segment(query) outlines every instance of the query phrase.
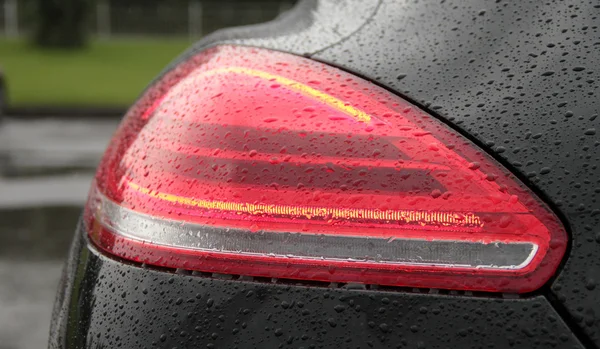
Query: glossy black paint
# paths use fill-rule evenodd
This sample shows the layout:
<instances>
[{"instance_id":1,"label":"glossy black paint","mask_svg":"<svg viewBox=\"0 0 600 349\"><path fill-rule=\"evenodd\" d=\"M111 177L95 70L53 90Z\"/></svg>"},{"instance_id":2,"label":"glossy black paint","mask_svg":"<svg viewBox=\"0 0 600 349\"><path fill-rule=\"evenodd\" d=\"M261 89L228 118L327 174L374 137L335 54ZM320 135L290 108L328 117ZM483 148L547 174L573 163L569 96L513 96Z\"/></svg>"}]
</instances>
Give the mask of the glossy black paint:
<instances>
[{"instance_id":1,"label":"glossy black paint","mask_svg":"<svg viewBox=\"0 0 600 349\"><path fill-rule=\"evenodd\" d=\"M233 43L263 47L304 55L350 70L410 99L464 134L500 160L555 208L573 237L570 253L558 277L546 288L526 299L511 300L445 296L299 287L207 279L198 276L176 275L119 264L83 247L77 250L71 263L80 276L66 283L65 289L78 295L66 297L80 307L55 328L52 347L60 348L59 329L77 338L70 349L109 341L99 339L110 334L111 347L121 340L124 347L149 346L158 335L144 332L150 326L165 334L165 342L156 342L158 347L193 345L202 347L212 342L216 347L231 347L236 340L239 347L306 346L313 342L316 347L344 346L346 335L353 340L347 346L391 347L395 345L435 347L541 347L572 347L576 341L564 326L563 319L586 348L600 348L600 205L597 198L600 192L599 141L598 137L600 102L598 95L600 56L600 4L596 1L343 1L308 0L275 22L257 26L220 31L204 39L177 61L214 44ZM331 311L340 302L339 297L351 297L362 309L357 313ZM303 321L301 308L283 308L282 302L303 301L305 310L314 311ZM184 302L198 293L218 305L207 312L205 301ZM141 284L164 288L136 298ZM262 302L245 300L249 290L264 295ZM288 337L301 338L304 334L312 341L286 341ZM199 325L199 340L190 333ZM244 322L248 325L244 332L237 326ZM326 322L331 317L337 325L333 327ZM187 332L177 341L178 330ZM383 297L392 302L383 307ZM378 328L384 322L389 332ZM421 306L428 309L424 315L420 313Z\"/></svg>"},{"instance_id":2,"label":"glossy black paint","mask_svg":"<svg viewBox=\"0 0 600 349\"><path fill-rule=\"evenodd\" d=\"M599 71L600 61L600 4L596 1L372 1L369 8L347 16L344 20L356 25L358 29L325 42L317 42L321 32L328 32L327 22L319 21L292 35L276 35L230 40L235 43L252 45L302 54L346 69L372 80L422 106L470 138L500 160L554 207L572 234L571 254L549 294L595 345L600 348L600 256L600 204L597 197L600 192L599 141L596 131L600 125ZM308 3L299 8L307 15L313 11L335 11L333 3L318 2L311 9ZM216 34L211 41L215 43L233 35ZM300 21L303 16L297 14L287 19ZM273 27L285 27L286 18ZM357 4L349 2L347 8Z\"/></svg>"},{"instance_id":3,"label":"glossy black paint","mask_svg":"<svg viewBox=\"0 0 600 349\"><path fill-rule=\"evenodd\" d=\"M71 251L72 260L65 274L63 293L59 295L54 317L56 321L51 332L51 348L220 348L516 348L584 348L542 295L525 299L508 299L402 292L284 284L246 280L227 280L204 275L192 275L163 270L154 270L120 262L102 255L84 239L83 231L79 230Z\"/></svg>"}]
</instances>

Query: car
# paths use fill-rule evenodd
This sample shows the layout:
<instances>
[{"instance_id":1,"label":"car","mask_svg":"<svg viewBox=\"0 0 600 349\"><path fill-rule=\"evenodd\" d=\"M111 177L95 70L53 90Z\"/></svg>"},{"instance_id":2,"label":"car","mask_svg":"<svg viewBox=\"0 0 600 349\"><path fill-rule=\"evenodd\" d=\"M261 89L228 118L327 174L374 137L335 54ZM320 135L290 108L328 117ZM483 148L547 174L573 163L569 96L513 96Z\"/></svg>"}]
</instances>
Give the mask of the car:
<instances>
[{"instance_id":1,"label":"car","mask_svg":"<svg viewBox=\"0 0 600 349\"><path fill-rule=\"evenodd\" d=\"M592 1L353 1L307 0L269 23L218 31L201 40L159 74L124 117L101 161L70 251L54 308L48 348L600 348L600 201L599 138L599 5Z\"/></svg>"}]
</instances>

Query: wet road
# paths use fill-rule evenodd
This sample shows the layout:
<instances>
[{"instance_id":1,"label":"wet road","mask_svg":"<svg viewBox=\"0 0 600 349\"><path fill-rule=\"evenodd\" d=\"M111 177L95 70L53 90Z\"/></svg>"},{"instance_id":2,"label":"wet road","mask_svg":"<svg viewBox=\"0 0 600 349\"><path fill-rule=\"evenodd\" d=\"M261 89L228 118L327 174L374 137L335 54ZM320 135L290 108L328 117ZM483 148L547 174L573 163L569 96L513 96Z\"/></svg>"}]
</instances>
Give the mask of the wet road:
<instances>
[{"instance_id":1,"label":"wet road","mask_svg":"<svg viewBox=\"0 0 600 349\"><path fill-rule=\"evenodd\" d=\"M74 227L85 199L95 166L117 124L116 120L72 120L51 119L24 121L9 118L0 128L0 334L0 349L32 349L45 348L50 321L52 305L64 259Z\"/></svg>"},{"instance_id":2,"label":"wet road","mask_svg":"<svg viewBox=\"0 0 600 349\"><path fill-rule=\"evenodd\" d=\"M47 339L51 309L56 287L62 266L61 262L54 260L39 262L34 262L7 260L0 259L0 278L2 282L0 286L0 309L2 309L0 317L0 349L45 348Z\"/></svg>"}]
</instances>

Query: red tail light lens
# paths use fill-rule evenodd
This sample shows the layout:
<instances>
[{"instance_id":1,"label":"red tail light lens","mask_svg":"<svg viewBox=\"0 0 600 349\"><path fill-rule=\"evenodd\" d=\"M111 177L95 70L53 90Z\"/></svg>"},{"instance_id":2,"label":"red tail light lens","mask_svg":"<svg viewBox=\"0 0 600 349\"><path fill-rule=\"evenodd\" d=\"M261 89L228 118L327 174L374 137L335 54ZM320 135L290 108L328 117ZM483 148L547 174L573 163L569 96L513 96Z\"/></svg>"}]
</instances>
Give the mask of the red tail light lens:
<instances>
[{"instance_id":1,"label":"red tail light lens","mask_svg":"<svg viewBox=\"0 0 600 349\"><path fill-rule=\"evenodd\" d=\"M198 54L163 77L129 112L112 141L101 163L86 211L86 222L91 240L102 250L123 258L152 265L222 273L269 277L436 288L512 292L529 292L542 286L555 271L564 253L567 235L556 217L539 199L492 159L448 127L402 99L366 81L321 63L287 54L254 48L222 46Z\"/></svg>"}]
</instances>

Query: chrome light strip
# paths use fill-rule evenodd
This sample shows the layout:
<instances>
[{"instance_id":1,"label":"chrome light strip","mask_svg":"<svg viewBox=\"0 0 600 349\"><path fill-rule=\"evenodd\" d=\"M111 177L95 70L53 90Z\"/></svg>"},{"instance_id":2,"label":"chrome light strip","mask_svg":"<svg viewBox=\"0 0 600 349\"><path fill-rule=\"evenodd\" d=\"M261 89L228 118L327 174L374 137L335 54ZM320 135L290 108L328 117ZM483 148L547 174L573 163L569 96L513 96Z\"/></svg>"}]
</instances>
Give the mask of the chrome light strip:
<instances>
[{"instance_id":1,"label":"chrome light strip","mask_svg":"<svg viewBox=\"0 0 600 349\"><path fill-rule=\"evenodd\" d=\"M481 268L499 270L516 270L524 268L531 262L538 250L538 245L531 242L517 242L513 243L497 242L488 243L456 240L434 240L370 237L327 234L311 234L294 232L252 231L235 228L216 227L154 217L122 207L96 191L97 199L96 215L101 224L116 234L133 239L159 245L209 252L322 260L365 262L400 265L431 266L454 268Z\"/></svg>"}]
</instances>

